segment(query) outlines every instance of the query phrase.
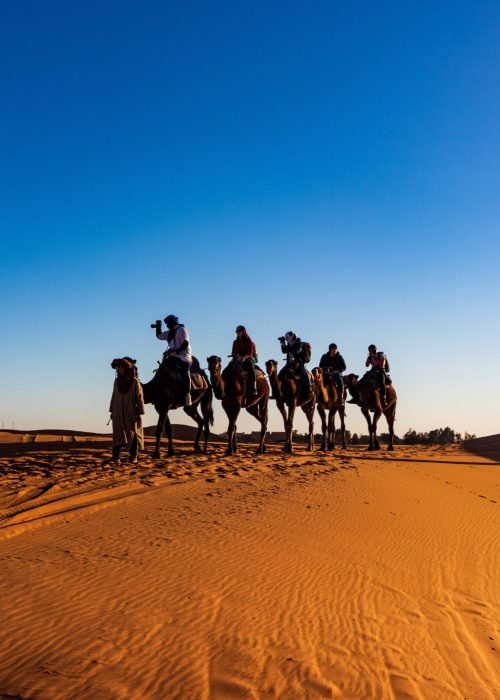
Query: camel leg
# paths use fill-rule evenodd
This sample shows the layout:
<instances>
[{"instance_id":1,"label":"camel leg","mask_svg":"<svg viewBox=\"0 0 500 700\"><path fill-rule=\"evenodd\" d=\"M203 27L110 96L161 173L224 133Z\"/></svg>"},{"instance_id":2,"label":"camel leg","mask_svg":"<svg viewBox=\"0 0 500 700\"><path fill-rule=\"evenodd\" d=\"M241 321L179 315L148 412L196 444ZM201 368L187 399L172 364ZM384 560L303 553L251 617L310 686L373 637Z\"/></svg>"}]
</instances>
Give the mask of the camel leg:
<instances>
[{"instance_id":1,"label":"camel leg","mask_svg":"<svg viewBox=\"0 0 500 700\"><path fill-rule=\"evenodd\" d=\"M285 408L283 403L281 402L277 402L277 406L280 413L282 417L285 431L286 431L286 426L287 416Z\"/></svg>"},{"instance_id":2,"label":"camel leg","mask_svg":"<svg viewBox=\"0 0 500 700\"><path fill-rule=\"evenodd\" d=\"M286 443L285 441L284 451L289 453L293 453L293 443L292 439L293 433L293 425L295 409L296 407L295 402L292 402L288 407L288 414L285 421Z\"/></svg>"},{"instance_id":3,"label":"camel leg","mask_svg":"<svg viewBox=\"0 0 500 700\"><path fill-rule=\"evenodd\" d=\"M364 408L361 409L361 410L367 422L369 434L369 446L367 450L372 451L376 448L374 447L373 434L373 428L369 410Z\"/></svg>"},{"instance_id":4,"label":"camel leg","mask_svg":"<svg viewBox=\"0 0 500 700\"><path fill-rule=\"evenodd\" d=\"M342 404L338 409L340 419L341 427L340 425L341 431L341 438L342 442L341 443L342 449L347 449L347 447L345 437L345 408Z\"/></svg>"},{"instance_id":5,"label":"camel leg","mask_svg":"<svg viewBox=\"0 0 500 700\"><path fill-rule=\"evenodd\" d=\"M377 435L377 427L378 421L381 415L381 411L377 409L374 413L373 420L373 445L374 445L373 449L376 450L380 450L380 446Z\"/></svg>"},{"instance_id":6,"label":"camel leg","mask_svg":"<svg viewBox=\"0 0 500 700\"><path fill-rule=\"evenodd\" d=\"M204 421L198 412L199 401L189 406L183 408L184 412L197 423L197 431L194 443L193 448L196 453L200 453L201 449L199 443L199 442L204 425Z\"/></svg>"},{"instance_id":7,"label":"camel leg","mask_svg":"<svg viewBox=\"0 0 500 700\"><path fill-rule=\"evenodd\" d=\"M305 412L308 420L309 426L309 431L307 451L314 451L314 416L315 406L313 402L312 406L308 407Z\"/></svg>"},{"instance_id":8,"label":"camel leg","mask_svg":"<svg viewBox=\"0 0 500 700\"><path fill-rule=\"evenodd\" d=\"M165 425L165 430L168 440L168 446L167 457L172 457L175 453L173 445L173 435L172 426L167 412L166 416Z\"/></svg>"},{"instance_id":9,"label":"camel leg","mask_svg":"<svg viewBox=\"0 0 500 700\"><path fill-rule=\"evenodd\" d=\"M324 452L327 448L327 429L326 412L324 408L318 405L317 408L321 420L322 440L320 450Z\"/></svg>"},{"instance_id":10,"label":"camel leg","mask_svg":"<svg viewBox=\"0 0 500 700\"><path fill-rule=\"evenodd\" d=\"M335 450L335 409L329 409L328 426L328 450Z\"/></svg>"},{"instance_id":11,"label":"camel leg","mask_svg":"<svg viewBox=\"0 0 500 700\"><path fill-rule=\"evenodd\" d=\"M308 421L309 428L308 435L308 442L306 450L309 451L314 451L314 415L315 405L308 404L301 407Z\"/></svg>"},{"instance_id":12,"label":"camel leg","mask_svg":"<svg viewBox=\"0 0 500 700\"><path fill-rule=\"evenodd\" d=\"M258 420L261 426L261 431L259 445L258 449L256 451L257 454L264 454L266 450L265 445L265 439L267 428L268 415L267 404L267 399L263 398L258 404L255 404L247 408L247 412Z\"/></svg>"},{"instance_id":13,"label":"camel leg","mask_svg":"<svg viewBox=\"0 0 500 700\"><path fill-rule=\"evenodd\" d=\"M207 455L208 448L208 444L210 433L210 424L213 423L212 396L212 392L208 388L203 395L200 403L203 417L204 435L204 444L203 453Z\"/></svg>"},{"instance_id":14,"label":"camel leg","mask_svg":"<svg viewBox=\"0 0 500 700\"><path fill-rule=\"evenodd\" d=\"M161 439L165 424L165 421L167 417L167 413L166 409L162 409L155 405L155 409L157 410L158 414L158 420L155 435L156 440L155 445L155 449L153 453L153 458L157 459L160 458L160 451Z\"/></svg>"},{"instance_id":15,"label":"camel leg","mask_svg":"<svg viewBox=\"0 0 500 700\"><path fill-rule=\"evenodd\" d=\"M236 424L237 419L240 410L239 406L234 407L232 406L225 409L229 419L228 430L228 444L227 448L226 455L230 456L236 453L237 451Z\"/></svg>"},{"instance_id":16,"label":"camel leg","mask_svg":"<svg viewBox=\"0 0 500 700\"><path fill-rule=\"evenodd\" d=\"M390 406L385 413L386 419L388 424L389 432L389 438L388 451L394 451L394 429L395 413L394 406Z\"/></svg>"}]
</instances>

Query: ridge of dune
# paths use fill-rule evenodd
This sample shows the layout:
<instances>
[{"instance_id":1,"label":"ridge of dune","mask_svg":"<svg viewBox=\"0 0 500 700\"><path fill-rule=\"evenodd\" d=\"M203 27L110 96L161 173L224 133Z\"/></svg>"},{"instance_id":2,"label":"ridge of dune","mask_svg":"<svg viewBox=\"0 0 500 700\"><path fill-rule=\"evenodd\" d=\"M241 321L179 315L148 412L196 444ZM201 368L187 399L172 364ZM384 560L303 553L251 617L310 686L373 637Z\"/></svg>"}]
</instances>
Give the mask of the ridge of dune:
<instances>
[{"instance_id":1,"label":"ridge of dune","mask_svg":"<svg viewBox=\"0 0 500 700\"><path fill-rule=\"evenodd\" d=\"M0 458L5 481L0 492L0 534L2 573L0 587L3 633L0 639L0 695L37 699L248 698L497 698L500 685L500 531L499 524L500 474L496 465L455 447L404 447L391 454L352 449L347 452L284 455L273 445L263 458L244 446L235 458L225 458L222 447L213 447L208 455L194 455L180 444L176 458L155 462L146 454L138 465L115 467L105 461L103 448L61 446L61 451Z\"/></svg>"}]
</instances>

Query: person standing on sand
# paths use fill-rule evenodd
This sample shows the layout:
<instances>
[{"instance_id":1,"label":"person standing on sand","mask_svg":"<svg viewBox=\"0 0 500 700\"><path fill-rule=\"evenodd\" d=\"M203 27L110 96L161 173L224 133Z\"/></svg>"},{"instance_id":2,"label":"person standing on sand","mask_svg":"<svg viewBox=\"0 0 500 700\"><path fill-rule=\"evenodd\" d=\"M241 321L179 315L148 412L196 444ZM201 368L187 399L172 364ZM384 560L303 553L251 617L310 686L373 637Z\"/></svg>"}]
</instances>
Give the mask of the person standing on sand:
<instances>
[{"instance_id":1,"label":"person standing on sand","mask_svg":"<svg viewBox=\"0 0 500 700\"><path fill-rule=\"evenodd\" d=\"M128 446L131 463L137 463L139 450L142 450L144 442L142 422L141 416L145 413L142 388L138 379L134 361L129 358L117 358L112 361L111 366L117 372L110 404L110 410L113 427L113 438L112 459L116 466L120 464L120 452L122 447Z\"/></svg>"}]
</instances>

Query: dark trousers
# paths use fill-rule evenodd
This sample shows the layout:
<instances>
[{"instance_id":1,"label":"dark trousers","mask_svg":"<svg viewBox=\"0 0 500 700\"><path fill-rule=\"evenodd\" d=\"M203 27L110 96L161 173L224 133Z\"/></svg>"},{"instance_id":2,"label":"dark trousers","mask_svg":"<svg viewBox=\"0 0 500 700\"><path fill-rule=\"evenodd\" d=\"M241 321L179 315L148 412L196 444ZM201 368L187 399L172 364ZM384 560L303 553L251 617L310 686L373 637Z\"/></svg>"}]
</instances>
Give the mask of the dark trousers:
<instances>
[{"instance_id":1,"label":"dark trousers","mask_svg":"<svg viewBox=\"0 0 500 700\"><path fill-rule=\"evenodd\" d=\"M306 390L310 390L311 388L310 378L308 373L303 362L302 361L298 361L298 369L303 386Z\"/></svg>"},{"instance_id":2,"label":"dark trousers","mask_svg":"<svg viewBox=\"0 0 500 700\"><path fill-rule=\"evenodd\" d=\"M179 359L180 358L175 358L177 367L181 376L182 391L183 395L188 395L191 389L190 372L190 364Z\"/></svg>"},{"instance_id":3,"label":"dark trousers","mask_svg":"<svg viewBox=\"0 0 500 700\"><path fill-rule=\"evenodd\" d=\"M247 373L247 380L249 384L254 384L256 381L256 376L254 364L252 359L246 359L241 363L243 368Z\"/></svg>"},{"instance_id":4,"label":"dark trousers","mask_svg":"<svg viewBox=\"0 0 500 700\"><path fill-rule=\"evenodd\" d=\"M136 434L132 440L130 444L129 450L129 454L131 459L136 459L138 452L138 440ZM116 445L118 446L113 446L112 451L112 456L115 461L119 459L122 445Z\"/></svg>"},{"instance_id":5,"label":"dark trousers","mask_svg":"<svg viewBox=\"0 0 500 700\"><path fill-rule=\"evenodd\" d=\"M333 377L335 382L337 386L337 389L339 393L339 397L342 398L344 393L344 384L342 374L338 371L333 371Z\"/></svg>"},{"instance_id":6,"label":"dark trousers","mask_svg":"<svg viewBox=\"0 0 500 700\"><path fill-rule=\"evenodd\" d=\"M374 370L373 370L376 377L379 383L380 388L381 396L384 400L386 397L386 378L385 371L380 369L376 369Z\"/></svg>"}]
</instances>

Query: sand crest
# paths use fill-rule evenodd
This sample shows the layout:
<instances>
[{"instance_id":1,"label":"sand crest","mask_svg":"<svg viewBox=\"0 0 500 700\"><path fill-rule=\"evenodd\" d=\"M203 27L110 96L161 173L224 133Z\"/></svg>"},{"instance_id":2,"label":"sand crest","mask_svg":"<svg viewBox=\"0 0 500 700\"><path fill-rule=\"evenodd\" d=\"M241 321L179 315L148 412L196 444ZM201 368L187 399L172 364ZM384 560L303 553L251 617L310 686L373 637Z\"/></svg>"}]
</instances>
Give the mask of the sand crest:
<instances>
[{"instance_id":1,"label":"sand crest","mask_svg":"<svg viewBox=\"0 0 500 700\"><path fill-rule=\"evenodd\" d=\"M209 456L193 455L189 443L178 443L179 454L167 463L144 456L139 465L110 466L106 446L60 443L34 451L2 452L0 504L1 584L0 697L80 699L149 698L498 698L500 689L500 464L451 448L398 447L393 454L352 449L347 452L284 455L273 445L265 457L255 456L254 447L243 446L238 457L225 458L223 446L212 445Z\"/></svg>"}]
</instances>

